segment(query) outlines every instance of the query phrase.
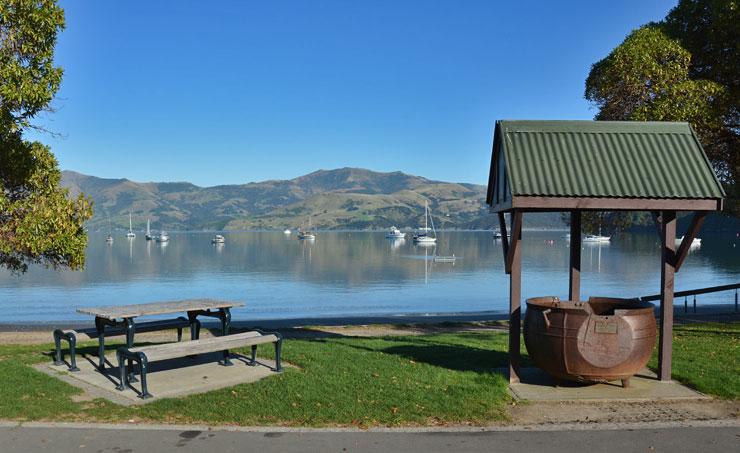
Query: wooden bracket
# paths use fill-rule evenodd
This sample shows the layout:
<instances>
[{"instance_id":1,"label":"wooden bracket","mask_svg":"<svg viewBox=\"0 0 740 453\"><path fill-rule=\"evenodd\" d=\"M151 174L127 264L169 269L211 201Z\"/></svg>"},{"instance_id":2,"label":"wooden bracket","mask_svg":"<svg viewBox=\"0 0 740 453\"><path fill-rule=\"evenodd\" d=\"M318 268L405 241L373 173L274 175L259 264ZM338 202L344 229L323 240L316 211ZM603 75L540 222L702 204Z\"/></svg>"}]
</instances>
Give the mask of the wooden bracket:
<instances>
[{"instance_id":1,"label":"wooden bracket","mask_svg":"<svg viewBox=\"0 0 740 453\"><path fill-rule=\"evenodd\" d=\"M511 241L508 246L505 263L505 269L507 274L511 274L511 269L513 258L517 248L520 244L522 224L522 211L514 210L511 215L511 226L512 230L511 235Z\"/></svg>"},{"instance_id":2,"label":"wooden bracket","mask_svg":"<svg viewBox=\"0 0 740 453\"><path fill-rule=\"evenodd\" d=\"M680 245L674 256L674 262L675 272L679 271L682 264L688 254L691 245L702 225L705 218L708 213L704 211L697 211L694 215L687 231L684 235Z\"/></svg>"},{"instance_id":3,"label":"wooden bracket","mask_svg":"<svg viewBox=\"0 0 740 453\"><path fill-rule=\"evenodd\" d=\"M499 212L498 215L499 220L501 237L503 253L504 262L506 266L509 245L507 230L505 219L505 215L503 212ZM506 273L508 274L509 272L507 269Z\"/></svg>"}]
</instances>

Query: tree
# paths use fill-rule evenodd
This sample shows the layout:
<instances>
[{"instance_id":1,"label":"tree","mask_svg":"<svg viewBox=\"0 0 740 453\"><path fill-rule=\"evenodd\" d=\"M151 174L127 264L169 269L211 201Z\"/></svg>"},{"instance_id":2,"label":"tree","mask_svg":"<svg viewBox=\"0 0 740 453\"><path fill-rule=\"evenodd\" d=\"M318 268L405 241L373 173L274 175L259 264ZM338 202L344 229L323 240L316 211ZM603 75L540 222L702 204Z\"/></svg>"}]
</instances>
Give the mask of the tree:
<instances>
[{"instance_id":1,"label":"tree","mask_svg":"<svg viewBox=\"0 0 740 453\"><path fill-rule=\"evenodd\" d=\"M24 140L24 132L29 128L39 128L31 122L37 114L48 109L60 85L63 72L61 68L54 66L53 57L58 32L64 27L64 13L54 0L0 0L0 265L16 272L24 272L31 262L55 268L62 267L79 268L83 266L87 236L82 224L92 216L91 202L82 195L70 200L67 190L60 187L61 174L56 160L49 147L38 142Z\"/></svg>"},{"instance_id":2,"label":"tree","mask_svg":"<svg viewBox=\"0 0 740 453\"><path fill-rule=\"evenodd\" d=\"M600 109L595 118L600 120L671 121L688 121L692 125L729 196L728 209L738 215L740 211L738 199L740 184L740 59L740 9L737 0L680 0L664 21L646 25L633 32L604 59L594 64L587 79L585 97Z\"/></svg>"},{"instance_id":3,"label":"tree","mask_svg":"<svg viewBox=\"0 0 740 453\"><path fill-rule=\"evenodd\" d=\"M719 100L726 98L726 90L721 84L711 81L691 78L689 74L691 54L681 46L679 42L668 37L658 25L647 25L633 32L604 59L594 64L586 82L585 97L599 108L596 120L655 121L688 121L696 131L703 143L710 143L720 132L723 126L722 116L718 107ZM717 168L723 165L723 155L714 155L711 148L707 154Z\"/></svg>"},{"instance_id":4,"label":"tree","mask_svg":"<svg viewBox=\"0 0 740 453\"><path fill-rule=\"evenodd\" d=\"M717 107L721 115L724 126L711 143L704 144L706 148L716 156L715 161L723 162L717 169L728 193L728 209L740 216L740 3L736 0L682 0L670 11L662 25L668 35L680 42L683 47L691 53L690 76L695 79L705 79L714 81L723 86L726 91L726 96L719 100Z\"/></svg>"}]
</instances>

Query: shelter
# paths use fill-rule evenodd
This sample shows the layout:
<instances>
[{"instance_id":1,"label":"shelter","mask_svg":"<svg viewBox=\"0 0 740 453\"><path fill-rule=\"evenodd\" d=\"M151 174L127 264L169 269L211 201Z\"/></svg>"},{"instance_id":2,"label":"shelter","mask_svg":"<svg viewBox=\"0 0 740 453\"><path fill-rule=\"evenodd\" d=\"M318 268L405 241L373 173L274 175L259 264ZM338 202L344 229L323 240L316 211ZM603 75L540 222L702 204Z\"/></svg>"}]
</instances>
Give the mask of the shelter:
<instances>
[{"instance_id":1,"label":"shelter","mask_svg":"<svg viewBox=\"0 0 740 453\"><path fill-rule=\"evenodd\" d=\"M725 194L694 132L688 123L664 122L548 121L496 121L487 198L491 211L498 214L502 237L506 273L510 275L509 335L510 383L519 382L521 310L521 237L523 212L570 211L571 234L569 300L580 300L581 234L581 211L649 211L653 213L662 243L659 355L659 380L671 380L674 273L678 272L708 212L722 210ZM680 211L695 211L689 228L676 250L676 214ZM504 213L510 213L511 236L508 240Z\"/></svg>"}]
</instances>

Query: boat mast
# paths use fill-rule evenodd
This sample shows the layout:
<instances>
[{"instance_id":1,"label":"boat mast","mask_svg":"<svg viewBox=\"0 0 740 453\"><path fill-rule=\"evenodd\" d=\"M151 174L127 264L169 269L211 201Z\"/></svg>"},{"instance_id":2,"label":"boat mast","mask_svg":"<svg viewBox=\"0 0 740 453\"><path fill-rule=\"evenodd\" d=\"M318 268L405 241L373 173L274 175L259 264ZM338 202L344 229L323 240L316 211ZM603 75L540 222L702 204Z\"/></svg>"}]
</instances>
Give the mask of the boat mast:
<instances>
[{"instance_id":1,"label":"boat mast","mask_svg":"<svg viewBox=\"0 0 740 453\"><path fill-rule=\"evenodd\" d=\"M146 235L149 236L150 236L150 220L148 217L147 222L147 226Z\"/></svg>"},{"instance_id":2,"label":"boat mast","mask_svg":"<svg viewBox=\"0 0 740 453\"><path fill-rule=\"evenodd\" d=\"M432 227L432 232L435 238L436 238L436 231L434 226L433 219L431 216L431 214L428 208L428 203L424 205L427 207L427 211Z\"/></svg>"},{"instance_id":3,"label":"boat mast","mask_svg":"<svg viewBox=\"0 0 740 453\"><path fill-rule=\"evenodd\" d=\"M425 232L428 231L428 202L425 202Z\"/></svg>"},{"instance_id":4,"label":"boat mast","mask_svg":"<svg viewBox=\"0 0 740 453\"><path fill-rule=\"evenodd\" d=\"M132 231L132 213L130 210L129 221L130 226L129 231L130 234Z\"/></svg>"}]
</instances>

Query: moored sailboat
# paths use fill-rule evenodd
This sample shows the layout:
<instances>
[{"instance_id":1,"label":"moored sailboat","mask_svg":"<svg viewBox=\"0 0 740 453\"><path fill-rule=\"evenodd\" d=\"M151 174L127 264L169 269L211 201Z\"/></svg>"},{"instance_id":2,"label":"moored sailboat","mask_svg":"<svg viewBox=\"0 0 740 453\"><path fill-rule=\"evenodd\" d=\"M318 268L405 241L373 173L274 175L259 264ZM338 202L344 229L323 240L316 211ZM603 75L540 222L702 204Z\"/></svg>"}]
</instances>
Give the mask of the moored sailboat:
<instances>
[{"instance_id":1,"label":"moored sailboat","mask_svg":"<svg viewBox=\"0 0 740 453\"><path fill-rule=\"evenodd\" d=\"M126 235L127 238L132 239L136 237L136 236L132 229L132 213L130 210L129 215L129 230L127 234Z\"/></svg>"},{"instance_id":2,"label":"moored sailboat","mask_svg":"<svg viewBox=\"0 0 740 453\"><path fill-rule=\"evenodd\" d=\"M145 235L145 239L148 241L155 239L153 238L155 237L151 234L150 225L150 220L151 219L147 218L147 226Z\"/></svg>"},{"instance_id":3,"label":"moored sailboat","mask_svg":"<svg viewBox=\"0 0 740 453\"><path fill-rule=\"evenodd\" d=\"M433 219L431 217L430 211L428 207L428 203L425 203L424 227L418 229L417 233L415 233L413 237L413 241L418 244L436 244L436 232L434 229ZM429 226L428 219L431 224L431 229Z\"/></svg>"}]
</instances>

